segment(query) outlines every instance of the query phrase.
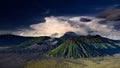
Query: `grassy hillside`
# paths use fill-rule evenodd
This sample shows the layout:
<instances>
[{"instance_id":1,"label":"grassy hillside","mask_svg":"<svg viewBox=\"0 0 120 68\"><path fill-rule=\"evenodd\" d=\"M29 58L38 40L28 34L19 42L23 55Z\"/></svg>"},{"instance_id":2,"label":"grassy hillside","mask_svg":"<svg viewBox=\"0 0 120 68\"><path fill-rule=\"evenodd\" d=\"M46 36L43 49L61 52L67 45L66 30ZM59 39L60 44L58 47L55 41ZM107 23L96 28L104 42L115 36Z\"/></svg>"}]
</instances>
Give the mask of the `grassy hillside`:
<instances>
[{"instance_id":1,"label":"grassy hillside","mask_svg":"<svg viewBox=\"0 0 120 68\"><path fill-rule=\"evenodd\" d=\"M64 39L66 40L60 45L56 48L47 52L46 55L49 56L57 57L70 58L80 58L93 57L98 56L109 55L117 52L119 49L120 48L118 43L112 40L100 37L101 36L91 36L87 37L73 38Z\"/></svg>"},{"instance_id":2,"label":"grassy hillside","mask_svg":"<svg viewBox=\"0 0 120 68\"><path fill-rule=\"evenodd\" d=\"M47 37L43 36L44 37L36 37L29 40L25 41L18 45L16 46L19 47L24 47L29 46L34 44L39 43L45 40L50 38L51 37Z\"/></svg>"}]
</instances>

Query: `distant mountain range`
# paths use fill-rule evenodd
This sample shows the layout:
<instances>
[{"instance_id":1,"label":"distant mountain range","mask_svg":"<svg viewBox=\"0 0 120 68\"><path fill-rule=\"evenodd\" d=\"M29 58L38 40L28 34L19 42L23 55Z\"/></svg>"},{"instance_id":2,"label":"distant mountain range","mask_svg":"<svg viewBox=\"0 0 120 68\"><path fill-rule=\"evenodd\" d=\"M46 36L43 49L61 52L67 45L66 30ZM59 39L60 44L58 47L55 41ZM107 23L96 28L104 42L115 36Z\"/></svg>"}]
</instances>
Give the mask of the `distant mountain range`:
<instances>
[{"instance_id":1,"label":"distant mountain range","mask_svg":"<svg viewBox=\"0 0 120 68\"><path fill-rule=\"evenodd\" d=\"M4 35L0 35L0 46L15 46L27 40L32 39L32 37L24 37L10 34L6 34Z\"/></svg>"},{"instance_id":2,"label":"distant mountain range","mask_svg":"<svg viewBox=\"0 0 120 68\"><path fill-rule=\"evenodd\" d=\"M8 53L12 52L25 53L40 53L38 54L52 57L67 58L84 58L100 56L111 55L118 53L120 53L120 41L116 40L113 40L99 36L100 35L90 36L80 36L72 32L69 32L67 33L63 36L60 38L54 38L45 36L39 37L24 37L13 35L1 35L0 38L0 45L1 47L6 46L10 48L6 48L2 50L0 50L1 53Z\"/></svg>"}]
</instances>

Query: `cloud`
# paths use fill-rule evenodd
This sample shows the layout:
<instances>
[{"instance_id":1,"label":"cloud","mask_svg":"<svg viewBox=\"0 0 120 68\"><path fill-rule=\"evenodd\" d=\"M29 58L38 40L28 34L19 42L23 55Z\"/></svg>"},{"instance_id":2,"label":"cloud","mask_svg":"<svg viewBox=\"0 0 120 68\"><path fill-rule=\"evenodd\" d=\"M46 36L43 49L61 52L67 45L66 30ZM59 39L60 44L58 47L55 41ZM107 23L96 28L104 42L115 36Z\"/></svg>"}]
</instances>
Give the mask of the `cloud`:
<instances>
[{"instance_id":1,"label":"cloud","mask_svg":"<svg viewBox=\"0 0 120 68\"><path fill-rule=\"evenodd\" d=\"M63 34L70 31L77 32L78 31L82 33L80 34L86 34L85 30L82 28L80 29L75 26L73 26L71 25L73 24L68 22L66 17L46 17L45 19L46 21L42 23L35 24L31 25L30 26L31 29L22 29L22 30L17 32L18 35L27 36L51 36L53 34L57 33L59 38L61 36L63 35Z\"/></svg>"},{"instance_id":2,"label":"cloud","mask_svg":"<svg viewBox=\"0 0 120 68\"><path fill-rule=\"evenodd\" d=\"M93 17L83 16L74 17L62 16L57 17L53 16L50 17L45 17L45 22L40 23L36 24L34 24L30 25L30 29L22 29L16 32L12 32L15 34L23 36L48 36L56 35L56 37L62 37L60 36L64 35L64 33L72 31L70 32L74 32L80 35L87 35L92 34L90 35L95 35L97 34L102 36L105 37L113 39L120 39L120 31L113 28L115 27L114 24L103 24L97 23L103 19ZM91 20L90 22L83 22L79 20L82 18L92 19Z\"/></svg>"}]
</instances>

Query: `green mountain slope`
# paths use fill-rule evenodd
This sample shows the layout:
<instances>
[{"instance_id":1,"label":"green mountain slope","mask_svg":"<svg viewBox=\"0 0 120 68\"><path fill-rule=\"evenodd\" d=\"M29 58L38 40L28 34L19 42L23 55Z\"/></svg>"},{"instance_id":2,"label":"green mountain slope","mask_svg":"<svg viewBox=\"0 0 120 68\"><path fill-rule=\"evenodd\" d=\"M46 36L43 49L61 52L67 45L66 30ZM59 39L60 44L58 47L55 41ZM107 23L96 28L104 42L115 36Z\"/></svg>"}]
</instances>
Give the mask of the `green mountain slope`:
<instances>
[{"instance_id":1,"label":"green mountain slope","mask_svg":"<svg viewBox=\"0 0 120 68\"><path fill-rule=\"evenodd\" d=\"M42 37L36 37L29 40L25 41L22 43L16 46L19 47L24 47L29 46L34 44L39 43L45 40L51 38L49 37L44 36Z\"/></svg>"},{"instance_id":2,"label":"green mountain slope","mask_svg":"<svg viewBox=\"0 0 120 68\"><path fill-rule=\"evenodd\" d=\"M114 41L109 39L103 38L99 36L90 36L86 37L72 38L65 39L65 41L60 45L56 48L47 52L46 55L49 56L57 57L70 58L81 58L90 57L101 56L109 54L115 53L114 49L115 50L117 50L116 53L118 50L119 46L118 46L117 42ZM110 50L112 51L109 51Z\"/></svg>"}]
</instances>

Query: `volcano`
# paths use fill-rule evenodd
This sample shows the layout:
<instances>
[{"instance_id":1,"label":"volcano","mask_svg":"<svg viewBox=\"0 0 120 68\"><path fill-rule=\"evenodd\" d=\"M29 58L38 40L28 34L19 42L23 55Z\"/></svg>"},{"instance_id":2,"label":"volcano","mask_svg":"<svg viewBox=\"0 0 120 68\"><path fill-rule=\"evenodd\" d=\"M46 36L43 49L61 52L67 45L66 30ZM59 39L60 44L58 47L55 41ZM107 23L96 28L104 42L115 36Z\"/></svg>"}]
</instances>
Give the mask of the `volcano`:
<instances>
[{"instance_id":1,"label":"volcano","mask_svg":"<svg viewBox=\"0 0 120 68\"><path fill-rule=\"evenodd\" d=\"M90 36L92 35L84 36L78 35L72 32L69 32L65 34L62 37L58 38L53 38L45 36L41 37L28 38L26 39L26 37L14 36L12 36L12 38L14 41L14 42L19 41L19 38L22 39L20 38L25 39L25 42L23 39L23 43L22 40L21 43L16 45L13 43L15 45L13 46L12 47L8 45L9 47L9 49L4 49L4 51L1 50L1 52L8 53L12 52L15 53L13 52L17 53L15 52L22 53L39 53L40 55L56 57L63 58L84 58L95 57L99 56L112 55L118 53L120 53L120 41L118 40L113 40L106 38L102 37L98 35ZM8 38L8 39L4 39L4 41L8 41L9 38L10 40L11 38L11 34L10 36L6 35L4 37L3 35L1 39L5 37ZM16 39L17 37L18 39ZM14 40L15 39L17 40Z\"/></svg>"},{"instance_id":2,"label":"volcano","mask_svg":"<svg viewBox=\"0 0 120 68\"><path fill-rule=\"evenodd\" d=\"M99 56L112 55L112 54L120 52L120 46L119 46L120 44L117 42L116 41L101 37L102 36L97 35L95 36L84 36L80 37L76 38L78 37L73 38L73 37L65 39L61 45L60 45L56 48L47 52L46 55L49 56L55 57L70 58L83 58L94 57Z\"/></svg>"}]
</instances>

